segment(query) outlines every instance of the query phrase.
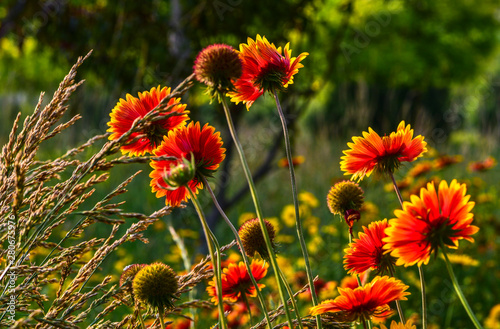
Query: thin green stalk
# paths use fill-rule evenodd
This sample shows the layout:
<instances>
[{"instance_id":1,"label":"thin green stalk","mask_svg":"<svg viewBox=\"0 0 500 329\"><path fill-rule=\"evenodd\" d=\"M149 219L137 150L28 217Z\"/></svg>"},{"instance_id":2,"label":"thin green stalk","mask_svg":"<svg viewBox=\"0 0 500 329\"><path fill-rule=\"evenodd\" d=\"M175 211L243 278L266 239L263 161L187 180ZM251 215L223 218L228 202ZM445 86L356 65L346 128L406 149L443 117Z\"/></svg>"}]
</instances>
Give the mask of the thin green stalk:
<instances>
[{"instance_id":1,"label":"thin green stalk","mask_svg":"<svg viewBox=\"0 0 500 329\"><path fill-rule=\"evenodd\" d=\"M241 295L244 302L247 308L249 316L249 320L250 326L251 327L253 326L252 315L249 302L247 297L245 293L242 293Z\"/></svg>"},{"instance_id":2,"label":"thin green stalk","mask_svg":"<svg viewBox=\"0 0 500 329\"><path fill-rule=\"evenodd\" d=\"M289 135L285 116L282 110L276 89L274 91L274 97L281 121L283 129L285 143L286 153L288 161L290 174L291 183L293 200L295 210L296 224L296 229L300 244L303 257L305 262L305 266L308 282L311 289L311 294L313 306L318 305L318 298L314 286L314 281L312 271L310 265L309 257L301 223L300 216L298 198L296 181ZM320 317L318 314L316 317L318 329L322 328Z\"/></svg>"},{"instance_id":3,"label":"thin green stalk","mask_svg":"<svg viewBox=\"0 0 500 329\"><path fill-rule=\"evenodd\" d=\"M234 235L241 252L243 260L245 264L247 271L254 286L256 288L257 296L261 305L267 324L268 328L271 329L271 320L270 320L264 298L256 280L252 273L249 260L244 250L243 244L236 229L223 210L218 201L213 191L204 176L202 176L204 187L206 187L216 207L226 223L230 228Z\"/></svg>"},{"instance_id":4,"label":"thin green stalk","mask_svg":"<svg viewBox=\"0 0 500 329\"><path fill-rule=\"evenodd\" d=\"M293 329L293 322L291 318L290 311L286 302L286 297L283 285L279 275L279 271L275 253L272 247L271 241L265 225L264 218L253 179L244 154L242 146L237 136L236 132L225 97L221 97L223 107L233 141L238 151L241 163L247 180L254 205L269 254L269 259L277 281L279 294L282 301L289 327Z\"/></svg>"},{"instance_id":5,"label":"thin green stalk","mask_svg":"<svg viewBox=\"0 0 500 329\"><path fill-rule=\"evenodd\" d=\"M221 271L221 265L220 248L216 239L215 238L208 225L200 204L195 195L190 188L186 186L186 188L189 192L191 200L197 212L201 222L204 232L207 244L209 251L212 264L216 278L216 291L218 302L219 319L220 327L223 329L227 329L227 325L226 320L224 315L224 311L222 294ZM216 252L214 249L212 242L216 244ZM217 256L217 260L214 261L215 256Z\"/></svg>"},{"instance_id":6,"label":"thin green stalk","mask_svg":"<svg viewBox=\"0 0 500 329\"><path fill-rule=\"evenodd\" d=\"M426 292L425 283L423 270L422 266L418 266L419 275L420 279L420 285L422 297L422 329L427 329L427 313ZM393 183L394 189L396 193L401 206L403 206L403 199L400 191L397 185L396 181L392 172L388 170L389 176L390 176Z\"/></svg>"},{"instance_id":7,"label":"thin green stalk","mask_svg":"<svg viewBox=\"0 0 500 329\"><path fill-rule=\"evenodd\" d=\"M280 275L284 283L291 301L292 305L293 308L296 315L297 320L299 328L303 329L302 321L301 318L299 310L297 306L295 298L293 292L288 284L285 276L283 272L279 268L280 274ZM310 287L309 287L310 289L312 288Z\"/></svg>"},{"instance_id":8,"label":"thin green stalk","mask_svg":"<svg viewBox=\"0 0 500 329\"><path fill-rule=\"evenodd\" d=\"M163 310L161 310L158 308L159 317L161 326L162 329L165 329L165 325L163 315Z\"/></svg>"},{"instance_id":9,"label":"thin green stalk","mask_svg":"<svg viewBox=\"0 0 500 329\"><path fill-rule=\"evenodd\" d=\"M402 308L399 300L395 300L399 316L402 323L405 324L406 322ZM395 278L395 272L391 264L389 267L389 271L391 275L391 276Z\"/></svg>"},{"instance_id":10,"label":"thin green stalk","mask_svg":"<svg viewBox=\"0 0 500 329\"><path fill-rule=\"evenodd\" d=\"M172 221L169 217L166 224L168 229L171 234L174 241L178 247L181 253L181 257L183 261L183 265L186 271L190 271L192 264L188 255L188 253L183 240L178 234L172 224ZM189 307L189 311L192 317L196 318L197 308L193 307ZM195 287L189 291L189 300L195 300ZM194 328L194 321L190 321L190 328Z\"/></svg>"},{"instance_id":11,"label":"thin green stalk","mask_svg":"<svg viewBox=\"0 0 500 329\"><path fill-rule=\"evenodd\" d=\"M453 284L453 286L461 302L470 318L474 325L478 329L482 329L482 327L471 308L466 299L459 285L446 252L444 246L443 242L441 240L440 246L444 256L446 267L448 271Z\"/></svg>"},{"instance_id":12,"label":"thin green stalk","mask_svg":"<svg viewBox=\"0 0 500 329\"><path fill-rule=\"evenodd\" d=\"M352 231L349 227L348 233L349 239L349 244L351 244L352 243L353 235ZM358 286L361 287L362 287L362 285L359 274L356 273L355 276L357 280Z\"/></svg>"},{"instance_id":13,"label":"thin green stalk","mask_svg":"<svg viewBox=\"0 0 500 329\"><path fill-rule=\"evenodd\" d=\"M368 327L365 319L364 318L363 316L361 319L362 324L364 329L367 329Z\"/></svg>"}]
</instances>

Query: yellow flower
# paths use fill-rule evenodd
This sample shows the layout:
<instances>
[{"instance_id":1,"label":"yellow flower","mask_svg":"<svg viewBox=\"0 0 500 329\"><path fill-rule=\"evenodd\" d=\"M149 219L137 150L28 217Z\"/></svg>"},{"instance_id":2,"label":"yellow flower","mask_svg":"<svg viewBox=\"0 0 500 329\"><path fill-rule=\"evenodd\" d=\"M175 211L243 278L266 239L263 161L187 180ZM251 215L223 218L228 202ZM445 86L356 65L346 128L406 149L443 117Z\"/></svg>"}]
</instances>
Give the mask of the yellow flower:
<instances>
[{"instance_id":1,"label":"yellow flower","mask_svg":"<svg viewBox=\"0 0 500 329\"><path fill-rule=\"evenodd\" d=\"M500 327L500 304L496 304L496 305L492 307L488 316L485 321L485 327L489 329L499 329Z\"/></svg>"},{"instance_id":2,"label":"yellow flower","mask_svg":"<svg viewBox=\"0 0 500 329\"><path fill-rule=\"evenodd\" d=\"M304 192L299 193L298 197L299 201L312 208L317 208L319 205L319 200L311 193L306 191L302 191Z\"/></svg>"},{"instance_id":3,"label":"yellow flower","mask_svg":"<svg viewBox=\"0 0 500 329\"><path fill-rule=\"evenodd\" d=\"M476 267L479 266L479 261L478 261L467 255L463 254L464 255L456 254L448 254L449 261L453 264L459 264L465 266L472 266ZM440 254L441 258L444 259L444 255Z\"/></svg>"}]
</instances>

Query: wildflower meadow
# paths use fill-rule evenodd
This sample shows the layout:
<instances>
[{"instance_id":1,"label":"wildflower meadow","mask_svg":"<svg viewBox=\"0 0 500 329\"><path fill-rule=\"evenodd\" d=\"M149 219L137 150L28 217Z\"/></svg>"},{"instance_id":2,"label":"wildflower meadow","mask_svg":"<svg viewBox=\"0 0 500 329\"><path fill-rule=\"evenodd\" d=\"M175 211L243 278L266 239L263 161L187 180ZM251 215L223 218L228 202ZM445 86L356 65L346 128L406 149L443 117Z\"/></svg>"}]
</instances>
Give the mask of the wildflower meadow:
<instances>
[{"instance_id":1,"label":"wildflower meadow","mask_svg":"<svg viewBox=\"0 0 500 329\"><path fill-rule=\"evenodd\" d=\"M437 9L430 4L394 3L336 2L290 4L290 9L303 14L316 13L306 20L284 25L290 31L275 40L267 22L260 22L238 35L199 37L203 44L186 56L178 54L198 43L183 44L179 11L187 1L157 2L156 13L142 16L141 20L162 26L155 18L168 12L171 49L178 61L168 69L179 75L175 80L156 76L132 87L114 81L113 87L119 96L101 103L106 84L87 86L109 74L117 77L131 68L103 61L102 48L89 49L51 72L56 75L66 68L58 84L48 79L37 97L28 101L29 108L11 110L0 90L0 103L5 107L0 138L0 328L334 328L393 329L500 328L499 198L498 143L498 104L489 120L479 114L487 107L485 92L463 119L464 128L455 133L433 125L432 112L424 112L422 103L408 104L420 87L409 93L395 112L368 112L360 90L329 82L325 77L335 74L323 60L340 56L349 64L353 55L379 47L375 34L365 27L365 36L374 40L360 44L359 21L404 33L376 18L391 17L393 24L402 24L409 13L425 16ZM31 19L34 38L22 40L41 44L52 20L72 16L76 25L90 15L96 21L109 10L116 16L115 37L108 46L108 57L120 61L137 53L115 52L121 34L134 27L135 12L144 8L113 7L108 2L70 3L44 3ZM11 6L0 5L0 24L0 68L7 69L8 59L22 60L22 45L16 43L16 10L25 6L10 1ZM188 17L226 22L249 4L232 1L194 6ZM324 49L312 40L325 37L322 28L337 18L336 33L327 38L336 46ZM490 15L494 5L482 4L483 12L460 1L456 7L479 17ZM158 49L136 40L144 61ZM337 112L349 93L357 94L361 98ZM307 33L302 21L311 23L318 18L317 33ZM34 62L57 61L56 53L35 58ZM85 115L103 118L94 130ZM342 87L346 89L345 96L325 98ZM475 135L466 133L473 127L491 127ZM454 100L461 100L463 90L458 87ZM213 5L215 16L202 16ZM458 118L444 111L448 123ZM72 48L70 39L60 49ZM9 75L0 73L6 85ZM191 19L191 24L210 24ZM397 86L410 84L409 77ZM349 40L349 31L359 33ZM371 61L381 60L372 52ZM392 54L384 45L383 54Z\"/></svg>"}]
</instances>

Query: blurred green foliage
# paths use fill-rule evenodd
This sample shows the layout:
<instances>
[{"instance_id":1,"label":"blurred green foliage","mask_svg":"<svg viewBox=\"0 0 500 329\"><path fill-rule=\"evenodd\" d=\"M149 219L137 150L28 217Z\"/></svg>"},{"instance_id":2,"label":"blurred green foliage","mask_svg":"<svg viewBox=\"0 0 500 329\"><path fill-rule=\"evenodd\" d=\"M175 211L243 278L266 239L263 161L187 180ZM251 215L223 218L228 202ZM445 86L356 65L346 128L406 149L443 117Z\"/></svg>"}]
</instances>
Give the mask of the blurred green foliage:
<instances>
[{"instance_id":1,"label":"blurred green foliage","mask_svg":"<svg viewBox=\"0 0 500 329\"><path fill-rule=\"evenodd\" d=\"M136 94L159 84L174 86L190 74L196 53L208 44L223 42L235 46L260 33L280 47L290 41L294 56L304 51L310 53L289 91L281 96L296 126L294 132L296 154L306 156L306 163L298 169L299 188L313 193L320 201L319 207L313 210L322 240L311 257L316 265L326 262L333 265L312 268L322 277L339 281L345 274L341 264L342 250L348 241L344 224L329 214L324 199L331 184L342 177L338 161L351 135L359 135L370 126L380 132L391 132L403 118L439 150L469 155L467 159L481 159L492 153L498 159L498 141L500 137L499 76L500 5L498 1L364 0L293 0L271 1L217 0L126 1L92 0L53 0L43 1L2 0L0 6L0 145L5 142L16 112L30 113L41 90L52 92L75 59L93 49L93 54L80 70L79 75L88 82L72 98L71 112L83 114L83 119L72 129L74 136L58 139L40 157L59 155L78 142L104 132L111 108L128 93ZM466 292L482 321L498 298L498 222L498 167L490 172L467 174L472 198L488 200L476 206L476 220L481 227L476 244L465 244L461 251L479 259L481 267L460 267L459 280L469 283L480 282L489 289L480 289L471 284ZM179 253L164 223L160 222L149 232L151 244L123 248L107 260L103 272L119 275L122 268L130 262L167 261L178 270L182 269ZM262 150L270 147L280 126L267 96L248 111L240 110L239 129L253 169L262 159ZM115 168L105 186L110 190L137 170L144 170L128 187L133 192L123 196L127 208L149 214L163 204L149 190L148 165ZM279 218L283 209L291 200L287 172L276 167L269 173L268 182L258 185L266 216ZM220 131L224 128L216 103L209 105L201 87L194 87L185 98L194 120L209 121ZM199 224L192 208L178 209L170 216L193 256L203 245L198 236ZM368 200L380 207L375 219L389 217L398 205L395 195L383 191L383 181L364 183ZM443 328L464 327L471 325L457 301L452 307L430 314L430 320ZM230 174L226 177L228 194L236 192L244 183L236 161L228 156ZM428 267L429 291L439 291L443 266L437 262ZM248 196L229 211L233 221L242 213L253 210ZM464 179L465 163L438 173L442 177ZM282 243L282 257L299 257L298 245ZM418 313L418 292L415 288L408 308ZM218 235L225 244L231 239L225 227L218 226ZM104 225L100 232L84 232L90 236L105 236L110 229ZM282 235L294 236L293 229L283 226ZM98 201L100 196L97 192L87 203ZM226 145L230 144L228 135L223 136ZM86 158L97 150L81 155Z\"/></svg>"},{"instance_id":2,"label":"blurred green foliage","mask_svg":"<svg viewBox=\"0 0 500 329\"><path fill-rule=\"evenodd\" d=\"M38 1L6 0L0 4L0 77L1 81L0 102L10 93L20 91L33 93L52 87L75 58L95 50L82 77L88 80L86 99L100 98L102 107L97 111L91 102L80 102L76 111L88 114L93 118L86 123L96 128L118 99L128 93L135 94L160 84L175 85L190 74L195 56L204 47L212 43L222 42L235 46L260 33L279 46L289 41L294 55L306 51L310 54L304 62L306 67L290 91L305 102L299 112L307 126L316 130L326 125L333 135L352 133L370 125L388 130L404 118L419 127L444 129L447 134L459 128L450 123L445 111L466 94L478 97L478 109L474 116L475 128L498 135L498 105L489 98L498 76L499 4L495 0L480 1L380 0L287 0L278 2L231 0L112 1L102 0L42 0ZM477 79L484 81L482 91L476 88ZM459 108L457 115L464 118L468 111ZM199 104L191 104L193 113L200 111Z\"/></svg>"}]
</instances>

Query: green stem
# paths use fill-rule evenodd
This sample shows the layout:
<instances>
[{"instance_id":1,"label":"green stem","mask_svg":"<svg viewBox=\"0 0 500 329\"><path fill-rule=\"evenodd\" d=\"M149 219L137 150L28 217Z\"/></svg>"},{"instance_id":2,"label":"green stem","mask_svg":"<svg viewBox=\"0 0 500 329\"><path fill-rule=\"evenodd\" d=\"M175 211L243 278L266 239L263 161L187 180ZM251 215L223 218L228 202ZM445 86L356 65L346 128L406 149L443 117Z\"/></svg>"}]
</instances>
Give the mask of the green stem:
<instances>
[{"instance_id":1,"label":"green stem","mask_svg":"<svg viewBox=\"0 0 500 329\"><path fill-rule=\"evenodd\" d=\"M249 302L247 296L246 297L246 293L243 292L241 295L244 302L247 308L249 316L249 320L250 326L251 327L253 326L252 315Z\"/></svg>"},{"instance_id":2,"label":"green stem","mask_svg":"<svg viewBox=\"0 0 500 329\"><path fill-rule=\"evenodd\" d=\"M406 322L402 308L399 300L395 300L399 316L402 323L405 324ZM391 276L395 278L395 272L391 264L389 267L389 271L391 275Z\"/></svg>"},{"instance_id":3,"label":"green stem","mask_svg":"<svg viewBox=\"0 0 500 329\"><path fill-rule=\"evenodd\" d=\"M278 95L276 90L274 90L274 97L281 121L284 135L286 153L289 166L293 200L295 210L296 224L296 229L300 244L302 253L304 259L306 272L309 285L311 289L311 294L313 306L318 305L318 298L314 286L314 281L309 259L309 257L301 223L300 216L296 181L289 135L285 116L282 110ZM318 329L322 328L320 316L316 314L317 327Z\"/></svg>"},{"instance_id":4,"label":"green stem","mask_svg":"<svg viewBox=\"0 0 500 329\"><path fill-rule=\"evenodd\" d=\"M267 248L268 249L269 259L274 272L278 287L279 294L283 304L289 327L293 329L293 324L288 306L286 302L286 297L282 282L279 275L279 271L275 253L273 249L269 235L265 224L263 215L253 179L244 154L242 146L237 136L236 132L225 97L221 97L223 107L233 141L238 151L241 163L247 180L254 205Z\"/></svg>"},{"instance_id":5,"label":"green stem","mask_svg":"<svg viewBox=\"0 0 500 329\"><path fill-rule=\"evenodd\" d=\"M161 327L163 329L165 329L165 325L162 311L164 310L160 310L158 307L158 311Z\"/></svg>"},{"instance_id":6,"label":"green stem","mask_svg":"<svg viewBox=\"0 0 500 329\"><path fill-rule=\"evenodd\" d=\"M348 232L349 240L349 246L352 242L353 236L353 233L351 229L349 228ZM355 276L359 287L362 287L362 285L359 274L357 273L356 272Z\"/></svg>"},{"instance_id":7,"label":"green stem","mask_svg":"<svg viewBox=\"0 0 500 329\"><path fill-rule=\"evenodd\" d=\"M367 329L368 327L365 319L364 318L363 316L361 319L362 324L364 329Z\"/></svg>"},{"instance_id":8,"label":"green stem","mask_svg":"<svg viewBox=\"0 0 500 329\"><path fill-rule=\"evenodd\" d=\"M446 267L448 271L453 284L453 286L461 302L470 318L474 325L478 329L482 329L482 327L471 308L466 299L459 285L446 252L444 248L444 245L441 240L440 246L444 256Z\"/></svg>"},{"instance_id":9,"label":"green stem","mask_svg":"<svg viewBox=\"0 0 500 329\"><path fill-rule=\"evenodd\" d=\"M226 223L230 228L234 235L241 252L247 271L254 286L256 288L257 296L260 302L264 315L266 319L268 328L271 329L271 320L270 320L264 298L256 280L255 279L251 270L250 263L248 258L244 250L243 244L237 230L227 216L220 205L213 191L204 176L202 176L204 187L206 187L216 207Z\"/></svg>"},{"instance_id":10,"label":"green stem","mask_svg":"<svg viewBox=\"0 0 500 329\"><path fill-rule=\"evenodd\" d=\"M419 275L420 279L420 283L422 298L422 329L427 329L427 313L426 292L425 283L423 269L421 266L418 266ZM389 175L390 176L393 183L394 189L397 195L399 201L402 207L403 207L403 199L400 191L398 187L395 179L393 174L390 170L389 173L388 171Z\"/></svg>"},{"instance_id":11,"label":"green stem","mask_svg":"<svg viewBox=\"0 0 500 329\"><path fill-rule=\"evenodd\" d=\"M283 272L279 268L280 274L280 275L284 283L291 301L293 307L295 312L299 328L303 329L302 321L301 319L299 310L297 306L295 298L293 292L288 284L285 276ZM310 287L309 287L310 289L312 288ZM314 285L313 288L314 290Z\"/></svg>"},{"instance_id":12,"label":"green stem","mask_svg":"<svg viewBox=\"0 0 500 329\"><path fill-rule=\"evenodd\" d=\"M219 319L220 327L223 329L227 329L227 325L226 320L224 315L224 311L222 291L221 274L221 265L220 248L217 241L214 236L209 227L207 223L203 212L200 204L192 190L188 186L184 187L189 191L190 197L200 219L204 232L207 244L209 250L210 256L216 279L216 291L218 302ZM216 244L216 250L215 252L212 243ZM214 260L215 256L217 256L216 263Z\"/></svg>"},{"instance_id":13,"label":"green stem","mask_svg":"<svg viewBox=\"0 0 500 329\"><path fill-rule=\"evenodd\" d=\"M181 257L183 261L183 265L186 271L189 272L192 265L185 245L183 240L178 234L173 226L171 218L169 217L166 223L168 229L171 234L174 241L178 247L181 252ZM189 300L195 300L196 287L195 287L189 291ZM192 318L196 318L197 308L193 307L189 307L189 311L192 317ZM190 321L190 328L194 328L194 321Z\"/></svg>"}]
</instances>

